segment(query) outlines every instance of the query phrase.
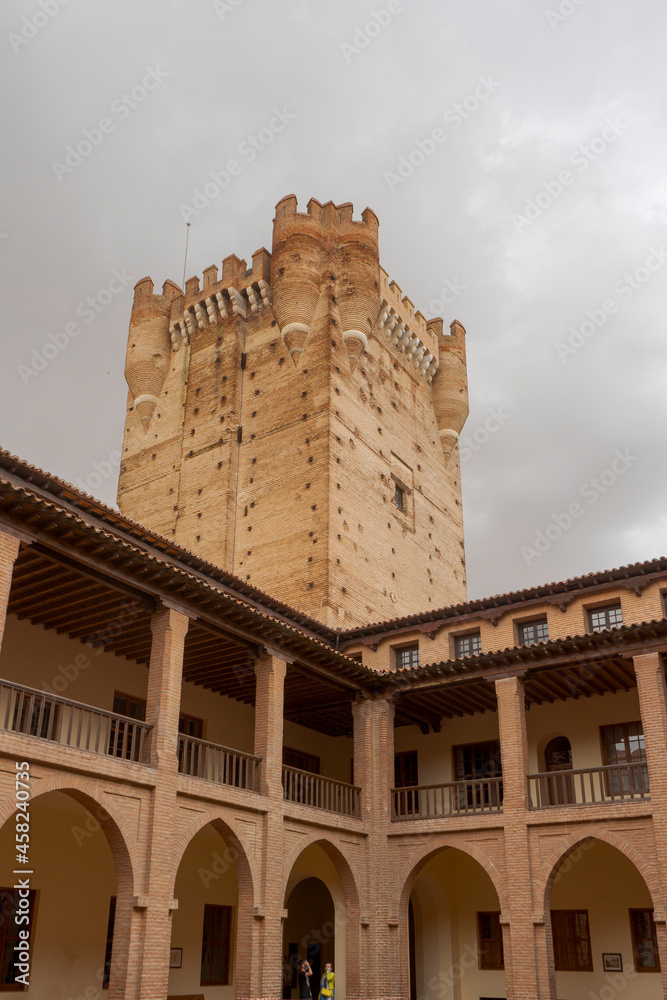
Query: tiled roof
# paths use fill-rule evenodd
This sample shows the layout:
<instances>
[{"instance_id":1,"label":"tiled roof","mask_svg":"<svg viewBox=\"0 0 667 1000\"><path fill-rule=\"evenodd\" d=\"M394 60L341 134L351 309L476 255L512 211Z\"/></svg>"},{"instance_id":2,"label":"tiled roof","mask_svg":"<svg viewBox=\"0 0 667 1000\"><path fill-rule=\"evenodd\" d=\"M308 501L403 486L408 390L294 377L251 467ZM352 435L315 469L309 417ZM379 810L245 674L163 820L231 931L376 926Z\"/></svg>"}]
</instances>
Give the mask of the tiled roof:
<instances>
[{"instance_id":1,"label":"tiled roof","mask_svg":"<svg viewBox=\"0 0 667 1000\"><path fill-rule=\"evenodd\" d=\"M348 629L335 629L321 623L302 612L282 602L224 569L214 565L153 531L135 522L70 484L26 462L6 451L0 449L0 470L20 481L37 495L97 524L106 524L114 535L153 553L158 552L177 569L185 569L205 577L230 590L234 597L265 613L270 613L333 647L372 637L380 638L394 632L441 622L445 623L467 616L478 615L491 617L517 606L541 600L553 603L572 598L587 590L617 583L632 586L632 581L667 572L667 556L614 569L594 572L570 579L461 603Z\"/></svg>"}]
</instances>

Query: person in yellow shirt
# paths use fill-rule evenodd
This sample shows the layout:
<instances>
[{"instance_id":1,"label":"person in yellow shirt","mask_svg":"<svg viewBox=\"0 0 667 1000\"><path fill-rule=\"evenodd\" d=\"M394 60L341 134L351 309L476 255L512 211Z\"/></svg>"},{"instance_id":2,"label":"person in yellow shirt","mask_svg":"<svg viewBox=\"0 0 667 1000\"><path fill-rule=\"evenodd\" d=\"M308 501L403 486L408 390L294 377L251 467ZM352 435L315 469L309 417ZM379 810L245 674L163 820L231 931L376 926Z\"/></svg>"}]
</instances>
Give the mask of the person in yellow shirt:
<instances>
[{"instance_id":1,"label":"person in yellow shirt","mask_svg":"<svg viewBox=\"0 0 667 1000\"><path fill-rule=\"evenodd\" d=\"M326 963L325 967L325 971L322 975L320 985L319 1000L334 1000L335 986L335 975L332 969L332 963Z\"/></svg>"}]
</instances>

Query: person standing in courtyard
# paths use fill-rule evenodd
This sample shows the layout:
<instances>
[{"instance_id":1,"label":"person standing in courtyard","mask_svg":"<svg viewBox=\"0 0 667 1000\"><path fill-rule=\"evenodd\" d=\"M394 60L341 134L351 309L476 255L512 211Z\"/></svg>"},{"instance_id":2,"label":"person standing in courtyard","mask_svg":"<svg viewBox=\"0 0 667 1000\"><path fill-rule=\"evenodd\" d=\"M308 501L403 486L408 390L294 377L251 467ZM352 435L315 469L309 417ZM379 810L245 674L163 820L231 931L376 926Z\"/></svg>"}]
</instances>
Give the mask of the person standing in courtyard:
<instances>
[{"instance_id":1,"label":"person standing in courtyard","mask_svg":"<svg viewBox=\"0 0 667 1000\"><path fill-rule=\"evenodd\" d=\"M298 977L299 991L299 996L300 1000L312 1000L311 980L312 974L312 969L308 960L302 960L299 967Z\"/></svg>"},{"instance_id":2,"label":"person standing in courtyard","mask_svg":"<svg viewBox=\"0 0 667 1000\"><path fill-rule=\"evenodd\" d=\"M326 963L325 967L325 971L322 975L320 982L319 1000L335 1000L334 996L335 990L335 975L332 969L332 963Z\"/></svg>"}]
</instances>

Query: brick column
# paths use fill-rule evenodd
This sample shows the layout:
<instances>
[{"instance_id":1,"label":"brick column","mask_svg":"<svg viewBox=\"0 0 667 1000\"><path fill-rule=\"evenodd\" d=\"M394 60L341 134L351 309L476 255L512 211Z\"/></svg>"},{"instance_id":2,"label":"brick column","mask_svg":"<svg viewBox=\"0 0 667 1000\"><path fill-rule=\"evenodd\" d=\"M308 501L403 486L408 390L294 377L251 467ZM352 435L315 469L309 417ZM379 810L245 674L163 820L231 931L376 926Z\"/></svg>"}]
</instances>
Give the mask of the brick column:
<instances>
[{"instance_id":1,"label":"brick column","mask_svg":"<svg viewBox=\"0 0 667 1000\"><path fill-rule=\"evenodd\" d=\"M654 652L632 657L636 675L649 778L653 827L658 860L658 870L662 891L660 899L653 898L654 913L660 956L663 993L667 996L667 775L665 768L665 751L667 747L667 689L662 655Z\"/></svg>"},{"instance_id":2,"label":"brick column","mask_svg":"<svg viewBox=\"0 0 667 1000\"><path fill-rule=\"evenodd\" d=\"M2 645L13 572L14 564L18 555L20 543L19 539L5 533L0 532L0 650Z\"/></svg>"},{"instance_id":3,"label":"brick column","mask_svg":"<svg viewBox=\"0 0 667 1000\"><path fill-rule=\"evenodd\" d=\"M284 831L283 826L283 792L282 779L284 686L287 662L272 652L268 653L255 661L256 688L255 701L255 730L254 753L261 758L261 792L273 800L270 809L264 817L261 904L255 910L257 951L253 958L252 978L253 988L252 996L266 1000L278 1000L282 995L283 923L285 902L283 896Z\"/></svg>"},{"instance_id":4,"label":"brick column","mask_svg":"<svg viewBox=\"0 0 667 1000\"><path fill-rule=\"evenodd\" d=\"M178 721L180 711L184 644L189 624L188 616L168 607L161 607L151 619L152 641L148 683L146 721L153 726L151 737L151 765L173 771L177 770Z\"/></svg>"},{"instance_id":5,"label":"brick column","mask_svg":"<svg viewBox=\"0 0 667 1000\"><path fill-rule=\"evenodd\" d=\"M283 729L284 685L287 662L268 652L266 655L255 661L256 688L255 701L255 722L254 753L262 758L261 767L261 790L263 794L282 800L282 765Z\"/></svg>"},{"instance_id":6,"label":"brick column","mask_svg":"<svg viewBox=\"0 0 667 1000\"><path fill-rule=\"evenodd\" d=\"M534 927L530 861L527 821L527 790L528 756L525 711L525 693L522 678L506 677L495 681L497 699L503 782L503 812L507 881L507 912L501 914L505 952L506 993L508 1000L534 1000L538 997L554 997L548 978L548 970L542 969L538 978L538 952Z\"/></svg>"},{"instance_id":7,"label":"brick column","mask_svg":"<svg viewBox=\"0 0 667 1000\"><path fill-rule=\"evenodd\" d=\"M151 736L151 766L156 769L147 835L146 864L143 881L139 880L134 899L119 898L115 935L129 957L124 993L119 983L117 996L127 1000L165 1000L168 988L172 914L178 903L170 897L173 887L173 824L177 809L175 778L178 766L177 755L178 723L180 708L184 644L189 622L186 614L163 605L154 615L151 622L152 638L146 717L153 728Z\"/></svg>"},{"instance_id":8,"label":"brick column","mask_svg":"<svg viewBox=\"0 0 667 1000\"><path fill-rule=\"evenodd\" d=\"M391 818L390 790L394 782L394 703L386 698L375 699L361 698L352 705L354 732L354 783L361 786L361 817L368 829L365 860L366 884L361 900L361 925L360 929L348 927L347 965L348 969L348 992L354 980L351 970L355 952L358 948L358 997L392 997L409 995L406 971L408 964L408 954L401 955L399 939L399 914L390 912L390 891L395 888L389 869L387 826Z\"/></svg>"}]
</instances>

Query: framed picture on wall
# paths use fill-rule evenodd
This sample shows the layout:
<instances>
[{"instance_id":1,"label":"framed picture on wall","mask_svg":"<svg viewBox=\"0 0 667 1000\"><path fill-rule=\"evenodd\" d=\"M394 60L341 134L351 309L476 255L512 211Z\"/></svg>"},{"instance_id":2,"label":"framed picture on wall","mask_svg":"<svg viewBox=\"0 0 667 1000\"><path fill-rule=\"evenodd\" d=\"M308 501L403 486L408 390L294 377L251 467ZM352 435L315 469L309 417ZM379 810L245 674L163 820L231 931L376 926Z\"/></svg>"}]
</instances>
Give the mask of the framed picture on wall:
<instances>
[{"instance_id":1,"label":"framed picture on wall","mask_svg":"<svg viewBox=\"0 0 667 1000\"><path fill-rule=\"evenodd\" d=\"M182 948L171 948L170 950L169 967L172 968L182 968Z\"/></svg>"},{"instance_id":2,"label":"framed picture on wall","mask_svg":"<svg viewBox=\"0 0 667 1000\"><path fill-rule=\"evenodd\" d=\"M622 955L619 953L603 953L602 957L603 959L603 971L608 972L623 972Z\"/></svg>"}]
</instances>

